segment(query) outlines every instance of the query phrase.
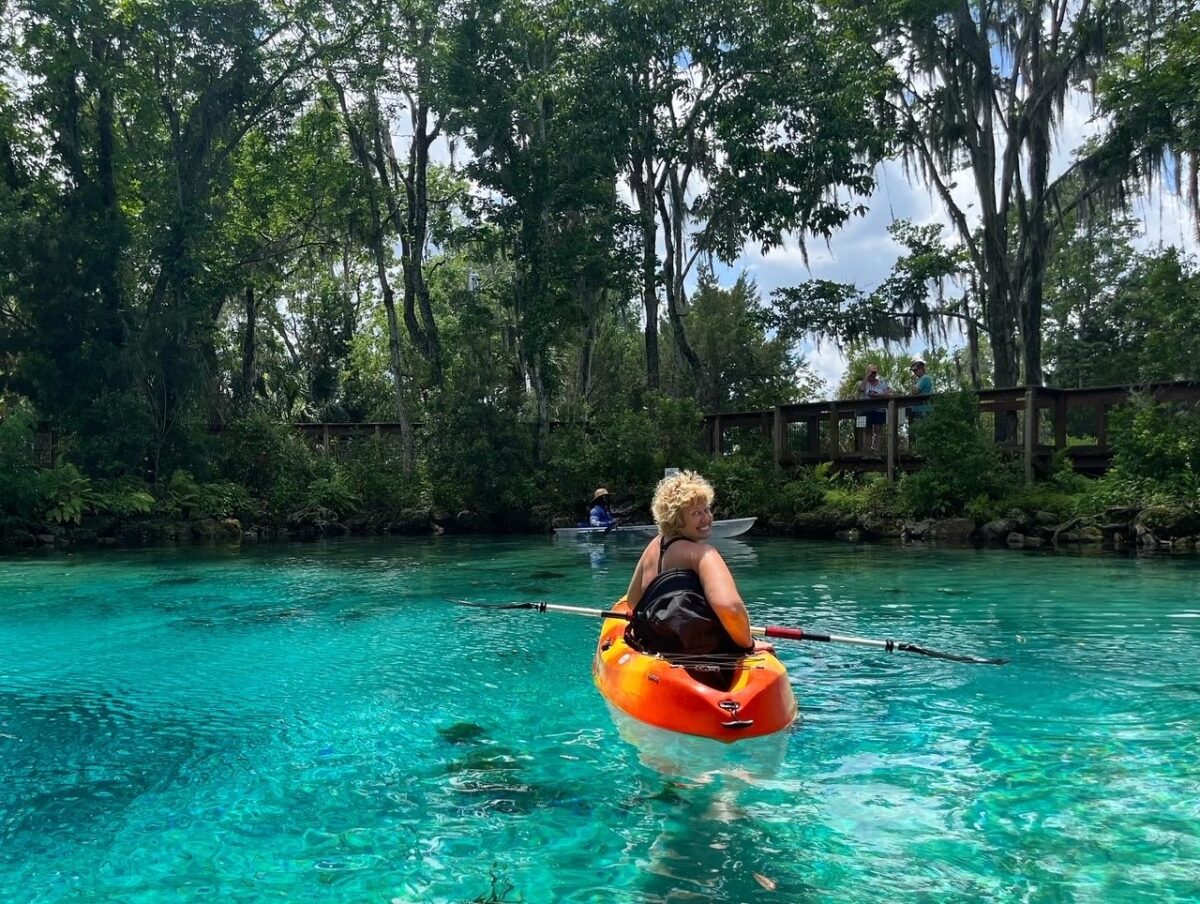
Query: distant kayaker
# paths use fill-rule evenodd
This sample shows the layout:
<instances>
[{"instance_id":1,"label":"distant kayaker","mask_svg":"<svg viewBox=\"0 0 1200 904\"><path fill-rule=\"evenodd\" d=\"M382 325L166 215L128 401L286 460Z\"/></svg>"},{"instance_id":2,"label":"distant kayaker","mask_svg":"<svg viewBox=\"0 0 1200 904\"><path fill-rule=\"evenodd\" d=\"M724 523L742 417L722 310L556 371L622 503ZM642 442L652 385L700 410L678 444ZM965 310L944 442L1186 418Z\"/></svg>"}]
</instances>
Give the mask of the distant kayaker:
<instances>
[{"instance_id":1,"label":"distant kayaker","mask_svg":"<svg viewBox=\"0 0 1200 904\"><path fill-rule=\"evenodd\" d=\"M652 503L652 512L660 533L642 552L627 591L627 601L633 613L625 638L633 648L650 653L747 655L760 651L774 652L772 644L754 641L747 612L728 567L717 549L706 543L712 532L714 487L697 473L686 470L659 481Z\"/></svg>"},{"instance_id":2,"label":"distant kayaker","mask_svg":"<svg viewBox=\"0 0 1200 904\"><path fill-rule=\"evenodd\" d=\"M594 491L592 505L589 515L589 527L595 527L610 528L616 525L617 521L611 513L609 495L607 489L599 488Z\"/></svg>"}]
</instances>

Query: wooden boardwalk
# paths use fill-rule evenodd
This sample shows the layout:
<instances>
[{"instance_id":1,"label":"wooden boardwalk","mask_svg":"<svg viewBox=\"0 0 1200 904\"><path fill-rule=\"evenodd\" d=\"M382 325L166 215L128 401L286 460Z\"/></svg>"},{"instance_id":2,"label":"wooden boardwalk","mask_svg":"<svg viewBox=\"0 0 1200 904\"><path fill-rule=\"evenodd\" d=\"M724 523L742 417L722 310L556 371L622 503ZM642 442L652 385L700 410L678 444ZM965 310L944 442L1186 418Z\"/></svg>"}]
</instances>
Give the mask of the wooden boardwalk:
<instances>
[{"instance_id":1,"label":"wooden boardwalk","mask_svg":"<svg viewBox=\"0 0 1200 904\"><path fill-rule=\"evenodd\" d=\"M928 399L918 396L897 396L884 400L830 400L782 405L766 410L711 413L705 416L705 444L711 455L723 455L738 431L756 430L771 438L777 468L829 462L836 470L882 471L892 482L900 472L918 470L923 461L911 451L901 411ZM1001 438L1000 447L1022 461L1027 482L1038 473L1048 471L1054 455L1063 450L1077 472L1101 475L1111 464L1112 450L1108 443L1108 412L1137 392L1161 402L1200 402L1200 382L1182 381L1136 385L1066 389L1047 387L1017 387L979 392L980 420ZM887 422L880 430L878 448L868 448L865 412L886 407ZM1068 443L1069 435L1089 437L1090 443Z\"/></svg>"}]
</instances>

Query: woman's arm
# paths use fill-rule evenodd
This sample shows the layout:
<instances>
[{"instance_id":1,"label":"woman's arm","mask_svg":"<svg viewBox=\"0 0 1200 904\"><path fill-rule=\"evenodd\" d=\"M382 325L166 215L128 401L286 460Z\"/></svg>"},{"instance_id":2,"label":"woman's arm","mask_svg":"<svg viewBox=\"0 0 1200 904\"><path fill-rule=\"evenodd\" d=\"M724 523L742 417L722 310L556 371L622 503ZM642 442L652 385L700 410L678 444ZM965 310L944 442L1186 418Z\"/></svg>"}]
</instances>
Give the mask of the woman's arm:
<instances>
[{"instance_id":1,"label":"woman's arm","mask_svg":"<svg viewBox=\"0 0 1200 904\"><path fill-rule=\"evenodd\" d=\"M754 640L750 633L750 616L746 614L746 608L730 570L721 554L710 546L702 546L696 568L704 594L728 634L739 647L749 649Z\"/></svg>"},{"instance_id":2,"label":"woman's arm","mask_svg":"<svg viewBox=\"0 0 1200 904\"><path fill-rule=\"evenodd\" d=\"M713 547L705 545L701 549L696 566L707 600L734 643L748 650L753 647L755 651L764 650L772 653L774 649L770 643L755 642L750 630L749 616L728 567L718 551Z\"/></svg>"},{"instance_id":3,"label":"woman's arm","mask_svg":"<svg viewBox=\"0 0 1200 904\"><path fill-rule=\"evenodd\" d=\"M643 591L643 566L646 556L646 551L644 551L636 566L626 593L626 601L631 610L635 607L642 597Z\"/></svg>"}]
</instances>

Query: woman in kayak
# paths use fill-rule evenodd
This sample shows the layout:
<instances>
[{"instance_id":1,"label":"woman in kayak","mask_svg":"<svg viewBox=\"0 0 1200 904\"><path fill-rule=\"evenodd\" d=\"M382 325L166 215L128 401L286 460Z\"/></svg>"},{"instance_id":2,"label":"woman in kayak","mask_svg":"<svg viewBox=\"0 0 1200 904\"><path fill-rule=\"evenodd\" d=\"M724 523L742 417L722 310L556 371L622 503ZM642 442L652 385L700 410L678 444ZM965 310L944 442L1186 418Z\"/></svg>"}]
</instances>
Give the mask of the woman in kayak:
<instances>
[{"instance_id":1,"label":"woman in kayak","mask_svg":"<svg viewBox=\"0 0 1200 904\"><path fill-rule=\"evenodd\" d=\"M633 614L625 638L633 648L648 653L749 655L760 651L774 652L773 645L752 639L748 614L730 572L719 551L706 542L712 532L714 490L709 482L692 471L683 471L659 481L651 506L660 534L646 546L635 569L626 597Z\"/></svg>"}]
</instances>

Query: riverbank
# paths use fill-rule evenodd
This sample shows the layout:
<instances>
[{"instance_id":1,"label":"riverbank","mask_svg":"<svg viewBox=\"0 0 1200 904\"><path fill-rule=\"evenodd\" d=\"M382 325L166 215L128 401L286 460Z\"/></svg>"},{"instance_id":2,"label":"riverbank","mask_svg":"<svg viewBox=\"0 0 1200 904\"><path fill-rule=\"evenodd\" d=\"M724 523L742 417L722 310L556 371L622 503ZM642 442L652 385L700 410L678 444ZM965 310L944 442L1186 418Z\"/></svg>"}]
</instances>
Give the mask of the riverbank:
<instances>
[{"instance_id":1,"label":"riverbank","mask_svg":"<svg viewBox=\"0 0 1200 904\"><path fill-rule=\"evenodd\" d=\"M1051 511L1011 509L1002 517L981 521L972 518L912 519L893 513L861 513L825 506L784 519L775 515L760 516L748 539L759 536L852 542L890 541L905 545L1000 547L1018 550L1087 548L1118 554L1148 551L1200 554L1200 511L1183 507L1155 505L1143 507L1110 507L1099 514L1067 517ZM133 518L97 517L82 519L81 524L43 524L8 530L0 539L0 550L11 552L74 548L130 548L212 543L224 545L305 541L341 537L463 535L531 533L540 535L547 532L534 524L523 531L504 530L479 513L464 511L451 515L412 508L387 521L363 518L339 519L330 512L306 512L282 525L246 523L238 519L137 517Z\"/></svg>"},{"instance_id":2,"label":"riverbank","mask_svg":"<svg viewBox=\"0 0 1200 904\"><path fill-rule=\"evenodd\" d=\"M788 521L768 520L763 527L769 535L841 540L854 542L889 539L912 543L1006 547L1012 549L1095 547L1121 554L1140 550L1200 552L1200 510L1157 505L1144 507L1111 507L1100 514L1065 517L1052 512L1012 509L1003 516L980 523L968 517L911 520L898 516L859 514L828 509L811 512Z\"/></svg>"}]
</instances>

